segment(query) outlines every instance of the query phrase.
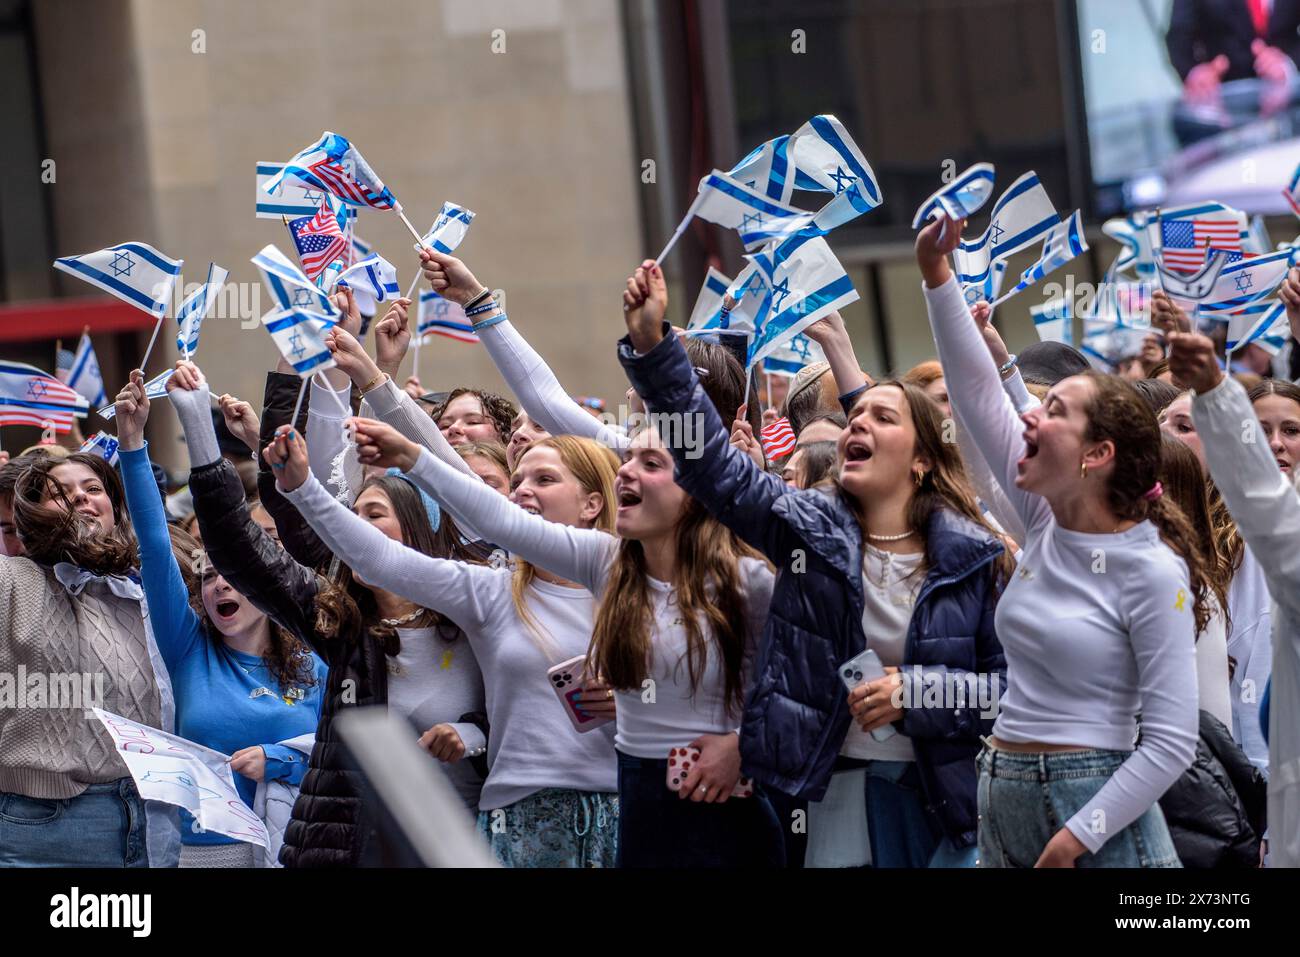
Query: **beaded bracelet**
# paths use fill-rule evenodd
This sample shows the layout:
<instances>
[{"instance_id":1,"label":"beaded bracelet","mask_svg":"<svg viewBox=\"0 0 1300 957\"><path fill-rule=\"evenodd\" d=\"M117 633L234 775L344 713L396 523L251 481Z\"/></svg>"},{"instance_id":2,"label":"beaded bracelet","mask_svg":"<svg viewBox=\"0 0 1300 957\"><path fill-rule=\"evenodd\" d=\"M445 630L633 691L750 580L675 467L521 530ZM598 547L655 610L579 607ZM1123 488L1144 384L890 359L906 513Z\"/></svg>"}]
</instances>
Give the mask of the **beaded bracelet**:
<instances>
[{"instance_id":1,"label":"beaded bracelet","mask_svg":"<svg viewBox=\"0 0 1300 957\"><path fill-rule=\"evenodd\" d=\"M1000 377L1005 379L1017 365L1018 355L1012 354L1005 363L1000 366L998 370Z\"/></svg>"}]
</instances>

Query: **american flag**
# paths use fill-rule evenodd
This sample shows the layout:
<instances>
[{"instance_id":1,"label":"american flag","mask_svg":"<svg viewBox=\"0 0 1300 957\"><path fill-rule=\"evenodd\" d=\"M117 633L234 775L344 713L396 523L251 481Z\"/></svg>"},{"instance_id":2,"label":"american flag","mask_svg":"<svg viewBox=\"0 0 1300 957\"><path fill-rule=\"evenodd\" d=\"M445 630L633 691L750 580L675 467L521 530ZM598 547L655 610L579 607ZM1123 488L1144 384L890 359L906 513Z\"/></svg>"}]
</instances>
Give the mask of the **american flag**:
<instances>
[{"instance_id":1,"label":"american flag","mask_svg":"<svg viewBox=\"0 0 1300 957\"><path fill-rule=\"evenodd\" d=\"M75 418L86 416L89 402L74 390L53 377L30 365L8 361L0 363L0 425L28 425L40 428L52 425L58 434L70 433Z\"/></svg>"},{"instance_id":2,"label":"american flag","mask_svg":"<svg viewBox=\"0 0 1300 957\"><path fill-rule=\"evenodd\" d=\"M796 443L796 437L792 429L788 418L782 417L761 429L761 444L769 461L774 461L787 455L795 449Z\"/></svg>"},{"instance_id":3,"label":"american flag","mask_svg":"<svg viewBox=\"0 0 1300 957\"><path fill-rule=\"evenodd\" d=\"M1162 220L1160 257L1168 269L1185 272L1197 272L1206 263L1206 247L1212 246L1216 248L1238 252L1242 250L1239 221L1234 217L1208 217L1183 220Z\"/></svg>"},{"instance_id":4,"label":"american flag","mask_svg":"<svg viewBox=\"0 0 1300 957\"><path fill-rule=\"evenodd\" d=\"M339 226L336 215L327 202L323 203L313 217L304 217L289 221L288 225L306 277L314 282L334 260L347 256L348 243Z\"/></svg>"}]
</instances>

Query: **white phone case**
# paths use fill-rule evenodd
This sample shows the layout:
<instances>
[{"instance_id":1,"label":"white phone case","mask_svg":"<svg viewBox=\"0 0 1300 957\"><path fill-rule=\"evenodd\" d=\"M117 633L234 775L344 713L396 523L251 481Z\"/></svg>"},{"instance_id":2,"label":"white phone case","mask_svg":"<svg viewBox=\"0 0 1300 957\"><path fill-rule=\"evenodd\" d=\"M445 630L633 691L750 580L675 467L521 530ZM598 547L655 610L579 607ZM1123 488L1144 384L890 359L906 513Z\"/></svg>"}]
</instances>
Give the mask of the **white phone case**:
<instances>
[{"instance_id":1,"label":"white phone case","mask_svg":"<svg viewBox=\"0 0 1300 957\"><path fill-rule=\"evenodd\" d=\"M846 688L851 691L864 682L874 680L884 676L883 666L876 652L869 648L840 666L839 675ZM894 728L887 725L869 732L875 740L882 742L897 734Z\"/></svg>"}]
</instances>

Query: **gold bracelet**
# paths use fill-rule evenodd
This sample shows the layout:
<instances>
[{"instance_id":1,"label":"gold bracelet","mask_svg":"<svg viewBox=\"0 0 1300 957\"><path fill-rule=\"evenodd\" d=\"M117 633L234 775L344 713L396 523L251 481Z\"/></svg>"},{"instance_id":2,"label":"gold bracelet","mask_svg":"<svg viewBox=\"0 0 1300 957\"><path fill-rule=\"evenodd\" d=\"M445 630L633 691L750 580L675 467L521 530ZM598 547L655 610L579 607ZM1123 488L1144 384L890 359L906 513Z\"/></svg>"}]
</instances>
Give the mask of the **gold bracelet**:
<instances>
[{"instance_id":1,"label":"gold bracelet","mask_svg":"<svg viewBox=\"0 0 1300 957\"><path fill-rule=\"evenodd\" d=\"M374 388L382 383L388 377L387 373L381 371L364 386L359 390L361 395L364 396Z\"/></svg>"}]
</instances>

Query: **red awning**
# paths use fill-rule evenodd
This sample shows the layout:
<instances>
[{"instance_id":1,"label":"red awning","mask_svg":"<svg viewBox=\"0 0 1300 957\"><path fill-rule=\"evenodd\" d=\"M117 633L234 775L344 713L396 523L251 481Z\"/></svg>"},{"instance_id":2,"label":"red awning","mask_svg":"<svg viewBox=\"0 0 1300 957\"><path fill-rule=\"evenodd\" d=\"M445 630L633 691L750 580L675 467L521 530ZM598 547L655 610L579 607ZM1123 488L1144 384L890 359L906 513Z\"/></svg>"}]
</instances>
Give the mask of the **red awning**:
<instances>
[{"instance_id":1,"label":"red awning","mask_svg":"<svg viewBox=\"0 0 1300 957\"><path fill-rule=\"evenodd\" d=\"M114 298L84 297L7 303L0 303L0 342L12 342L62 338L69 341L77 339L87 325L91 333L112 333L151 328L156 320L149 314Z\"/></svg>"}]
</instances>

